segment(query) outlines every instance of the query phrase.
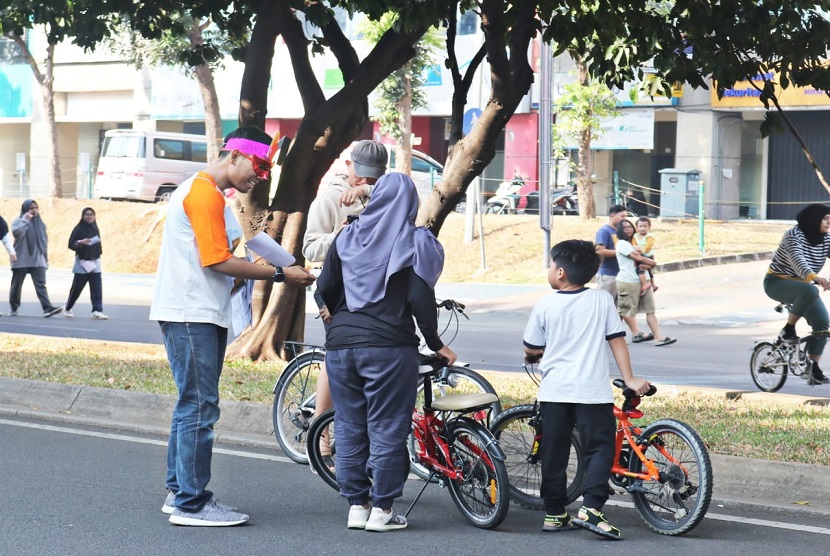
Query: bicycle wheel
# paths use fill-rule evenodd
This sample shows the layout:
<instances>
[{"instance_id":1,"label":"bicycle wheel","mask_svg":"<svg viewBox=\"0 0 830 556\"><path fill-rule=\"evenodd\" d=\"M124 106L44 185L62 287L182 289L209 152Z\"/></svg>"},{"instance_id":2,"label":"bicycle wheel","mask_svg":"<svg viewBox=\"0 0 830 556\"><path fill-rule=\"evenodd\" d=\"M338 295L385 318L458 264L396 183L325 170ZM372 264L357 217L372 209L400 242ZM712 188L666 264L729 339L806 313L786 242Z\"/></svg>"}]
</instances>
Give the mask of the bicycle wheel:
<instances>
[{"instance_id":1,"label":"bicycle wheel","mask_svg":"<svg viewBox=\"0 0 830 556\"><path fill-rule=\"evenodd\" d=\"M301 354L288 363L274 389L275 396L272 412L274 433L282 450L289 458L298 463L307 463L306 446L306 436L310 422L314 416L314 399L319 373L324 371L323 366L326 353L319 351L309 351Z\"/></svg>"},{"instance_id":2,"label":"bicycle wheel","mask_svg":"<svg viewBox=\"0 0 830 556\"><path fill-rule=\"evenodd\" d=\"M507 515L510 499L508 475L498 445L489 431L476 421L462 416L449 425L449 448L452 461L450 466L459 471L462 475L459 479L447 481L451 497L464 516L476 527L490 529L499 525Z\"/></svg>"},{"instance_id":3,"label":"bicycle wheel","mask_svg":"<svg viewBox=\"0 0 830 556\"><path fill-rule=\"evenodd\" d=\"M750 363L750 368L752 379L756 386L761 390L767 392L776 392L783 386L787 378L788 368L788 363L785 357L782 356L780 349L770 342L760 342L754 347Z\"/></svg>"},{"instance_id":4,"label":"bicycle wheel","mask_svg":"<svg viewBox=\"0 0 830 556\"><path fill-rule=\"evenodd\" d=\"M511 499L520 505L533 509L544 509L544 504L540 494L541 480L541 461L539 449L536 439L537 420L541 418L537 413L538 405L527 404L513 407L503 412L492 424L491 430L505 454L505 464L508 474ZM574 431L571 438L571 448L567 471L567 504L573 503L580 495L584 471L583 453L578 434Z\"/></svg>"},{"instance_id":5,"label":"bicycle wheel","mask_svg":"<svg viewBox=\"0 0 830 556\"><path fill-rule=\"evenodd\" d=\"M440 379L440 375L435 377L431 384L434 399L451 394L487 393L496 394L495 389L483 376L474 371L464 367L453 367L449 368L449 373L445 383ZM414 436L410 434L407 441L407 446L411 464L411 471L421 479L427 480L430 474L429 470L419 462ZM416 408L421 410L425 404L423 395L424 381L420 379L416 397ZM489 419L495 419L501 412L501 404L497 401L491 405Z\"/></svg>"},{"instance_id":6,"label":"bicycle wheel","mask_svg":"<svg viewBox=\"0 0 830 556\"><path fill-rule=\"evenodd\" d=\"M307 447L308 460L313 471L317 474L330 486L339 491L334 465L336 458L336 444L334 430L334 421L335 413L334 409L329 409L312 421L308 430ZM320 450L320 439L327 434L331 451L330 456L322 454Z\"/></svg>"},{"instance_id":7,"label":"bicycle wheel","mask_svg":"<svg viewBox=\"0 0 830 556\"><path fill-rule=\"evenodd\" d=\"M702 440L692 428L680 421L668 419L655 421L643 431L641 437L647 442L642 447L646 458L653 461L661 473L658 481L635 481L631 493L634 504L646 524L653 530L661 534L673 536L681 535L691 530L700 523L706 513L712 497L712 467L708 453ZM643 461L633 455L628 468L632 473L640 473L644 466Z\"/></svg>"}]
</instances>

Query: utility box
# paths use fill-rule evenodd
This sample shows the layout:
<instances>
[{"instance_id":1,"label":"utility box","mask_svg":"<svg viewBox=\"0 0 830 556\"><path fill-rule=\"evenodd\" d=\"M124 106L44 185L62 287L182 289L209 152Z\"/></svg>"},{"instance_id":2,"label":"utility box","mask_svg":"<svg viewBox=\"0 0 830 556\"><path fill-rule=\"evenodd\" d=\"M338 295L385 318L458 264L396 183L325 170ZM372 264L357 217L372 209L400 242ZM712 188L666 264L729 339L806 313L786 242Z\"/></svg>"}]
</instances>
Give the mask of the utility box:
<instances>
[{"instance_id":1,"label":"utility box","mask_svg":"<svg viewBox=\"0 0 830 556\"><path fill-rule=\"evenodd\" d=\"M697 217L699 210L699 193L701 172L697 170L687 170L672 168L666 168L658 171L661 177L660 210L660 216L677 218L692 217Z\"/></svg>"}]
</instances>

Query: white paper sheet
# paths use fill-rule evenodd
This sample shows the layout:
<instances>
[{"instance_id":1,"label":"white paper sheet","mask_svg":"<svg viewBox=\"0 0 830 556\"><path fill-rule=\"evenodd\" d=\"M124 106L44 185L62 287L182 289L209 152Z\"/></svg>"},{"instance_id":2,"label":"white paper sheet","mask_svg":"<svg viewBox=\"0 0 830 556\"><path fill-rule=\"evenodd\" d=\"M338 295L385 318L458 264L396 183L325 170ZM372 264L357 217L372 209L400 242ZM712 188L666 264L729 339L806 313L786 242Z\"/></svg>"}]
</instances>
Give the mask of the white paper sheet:
<instances>
[{"instance_id":1,"label":"white paper sheet","mask_svg":"<svg viewBox=\"0 0 830 556\"><path fill-rule=\"evenodd\" d=\"M232 324L231 331L234 338L240 334L252 324L252 300L253 280L246 280L240 289L233 293L231 297L232 319Z\"/></svg>"},{"instance_id":2,"label":"white paper sheet","mask_svg":"<svg viewBox=\"0 0 830 556\"><path fill-rule=\"evenodd\" d=\"M250 239L246 241L246 247L254 252L267 261L275 266L284 267L289 266L295 263L295 258L264 232L261 232Z\"/></svg>"},{"instance_id":3,"label":"white paper sheet","mask_svg":"<svg viewBox=\"0 0 830 556\"><path fill-rule=\"evenodd\" d=\"M95 261L87 260L79 260L81 266L85 273L92 273L97 269L97 265Z\"/></svg>"}]
</instances>

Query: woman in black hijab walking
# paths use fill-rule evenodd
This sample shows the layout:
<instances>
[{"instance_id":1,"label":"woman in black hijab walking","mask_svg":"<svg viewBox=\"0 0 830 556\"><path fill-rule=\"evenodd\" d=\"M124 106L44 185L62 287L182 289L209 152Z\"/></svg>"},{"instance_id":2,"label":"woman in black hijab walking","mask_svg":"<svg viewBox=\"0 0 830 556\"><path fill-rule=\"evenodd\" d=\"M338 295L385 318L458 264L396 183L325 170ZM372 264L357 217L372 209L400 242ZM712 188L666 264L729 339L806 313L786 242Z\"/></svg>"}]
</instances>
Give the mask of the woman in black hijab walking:
<instances>
[{"instance_id":1,"label":"woman in black hijab walking","mask_svg":"<svg viewBox=\"0 0 830 556\"><path fill-rule=\"evenodd\" d=\"M38 299L41 304L44 317L50 317L55 314L61 312L62 308L51 305L46 286L46 270L48 266L48 252L47 247L48 239L45 225L40 217L38 204L33 199L28 199L22 203L21 215L12 222L12 230L16 260L11 263L12 277L9 293L11 316L17 316L21 301L21 295L22 285L26 275L31 275Z\"/></svg>"},{"instance_id":2,"label":"woman in black hijab walking","mask_svg":"<svg viewBox=\"0 0 830 556\"><path fill-rule=\"evenodd\" d=\"M73 317L72 309L87 283L89 283L92 308L91 318L105 320L109 318L103 313L102 300L101 259L102 250L100 234L96 221L95 211L89 207L85 207L82 212L82 217L70 235L68 247L75 252L75 259L73 269L74 278L64 311L64 316Z\"/></svg>"},{"instance_id":3,"label":"woman in black hijab walking","mask_svg":"<svg viewBox=\"0 0 830 556\"><path fill-rule=\"evenodd\" d=\"M814 332L827 331L830 326L827 310L813 282L824 290L830 289L830 281L818 275L830 253L830 207L822 204L811 204L802 209L796 216L797 225L786 232L774 255L764 281L764 292L775 301L791 305L786 324L778 337L790 343L800 340L794 326L803 316ZM830 382L818 366L827 340L825 336L814 336L807 340L806 349L813 363L812 368L813 379L820 383Z\"/></svg>"}]
</instances>

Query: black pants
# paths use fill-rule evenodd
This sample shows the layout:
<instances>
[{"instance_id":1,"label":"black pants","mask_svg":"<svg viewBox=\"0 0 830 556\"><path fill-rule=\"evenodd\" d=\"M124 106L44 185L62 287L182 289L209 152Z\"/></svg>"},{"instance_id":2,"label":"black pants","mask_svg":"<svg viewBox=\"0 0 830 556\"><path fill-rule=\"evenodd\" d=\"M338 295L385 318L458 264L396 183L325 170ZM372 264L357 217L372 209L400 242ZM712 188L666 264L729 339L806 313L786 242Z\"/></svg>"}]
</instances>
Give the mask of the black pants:
<instances>
[{"instance_id":1,"label":"black pants","mask_svg":"<svg viewBox=\"0 0 830 556\"><path fill-rule=\"evenodd\" d=\"M546 513L550 515L561 515L565 510L567 483L566 471L570 453L572 431L576 425L583 446L585 470L583 482L583 506L601 510L609 496L608 483L614 456L615 430L616 426L613 414L613 404L581 404L550 402L541 402L543 437L541 447L541 464L542 468L541 495L544 500Z\"/></svg>"},{"instance_id":2,"label":"black pants","mask_svg":"<svg viewBox=\"0 0 830 556\"><path fill-rule=\"evenodd\" d=\"M102 284L101 273L97 272L95 273L75 273L73 281L65 307L66 311L71 310L78 299L87 283L89 283L91 304L93 312L103 312L102 301Z\"/></svg>"},{"instance_id":3,"label":"black pants","mask_svg":"<svg viewBox=\"0 0 830 556\"><path fill-rule=\"evenodd\" d=\"M21 291L26 275L31 275L37 296L44 312L48 311L53 307L49 299L48 292L46 286L46 267L22 267L22 268L12 268L12 276L9 294L9 300L11 311L17 311L21 303Z\"/></svg>"}]
</instances>

